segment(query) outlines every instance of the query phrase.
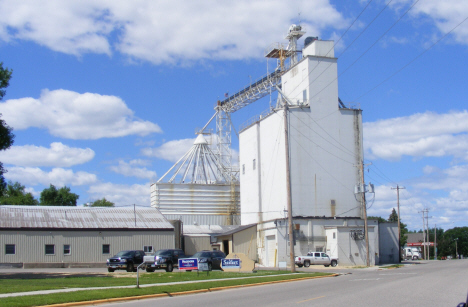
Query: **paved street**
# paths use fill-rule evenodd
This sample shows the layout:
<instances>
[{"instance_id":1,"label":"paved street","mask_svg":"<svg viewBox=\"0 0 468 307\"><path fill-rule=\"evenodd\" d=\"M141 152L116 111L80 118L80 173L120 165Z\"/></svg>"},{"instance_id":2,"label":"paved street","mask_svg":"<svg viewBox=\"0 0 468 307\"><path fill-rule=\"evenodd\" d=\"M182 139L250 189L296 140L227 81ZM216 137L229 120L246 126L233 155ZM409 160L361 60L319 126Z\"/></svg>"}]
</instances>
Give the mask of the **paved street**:
<instances>
[{"instance_id":1,"label":"paved street","mask_svg":"<svg viewBox=\"0 0 468 307\"><path fill-rule=\"evenodd\" d=\"M468 288L468 260L453 260L451 261L440 261L418 262L421 264L408 265L403 268L388 270L364 269L340 269L335 271L346 275L337 277L293 282L244 288L206 293L110 304L105 306L136 306L140 307L158 304L165 306L287 306L420 306L455 306L466 299Z\"/></svg>"}]
</instances>

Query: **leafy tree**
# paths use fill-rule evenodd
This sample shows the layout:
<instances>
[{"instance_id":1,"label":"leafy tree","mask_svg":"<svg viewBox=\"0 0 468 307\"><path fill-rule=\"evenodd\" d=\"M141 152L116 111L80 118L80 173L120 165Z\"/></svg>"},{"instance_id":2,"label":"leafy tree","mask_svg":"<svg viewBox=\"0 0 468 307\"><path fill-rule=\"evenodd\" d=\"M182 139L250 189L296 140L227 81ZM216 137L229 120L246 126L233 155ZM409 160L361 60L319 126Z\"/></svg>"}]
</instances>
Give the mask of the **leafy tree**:
<instances>
[{"instance_id":1,"label":"leafy tree","mask_svg":"<svg viewBox=\"0 0 468 307\"><path fill-rule=\"evenodd\" d=\"M398 222L398 214L396 212L395 208L393 208L391 213L388 219L389 222Z\"/></svg>"},{"instance_id":2,"label":"leafy tree","mask_svg":"<svg viewBox=\"0 0 468 307\"><path fill-rule=\"evenodd\" d=\"M91 203L90 207L114 207L115 204L112 202L105 199L107 198L103 198L95 201Z\"/></svg>"},{"instance_id":3,"label":"leafy tree","mask_svg":"<svg viewBox=\"0 0 468 307\"><path fill-rule=\"evenodd\" d=\"M14 183L10 181L4 191L2 196L0 196L0 205L30 205L34 206L38 205L38 201L35 199L31 193L25 193L25 187L18 182Z\"/></svg>"},{"instance_id":4,"label":"leafy tree","mask_svg":"<svg viewBox=\"0 0 468 307\"><path fill-rule=\"evenodd\" d=\"M50 184L50 187L45 189L41 192L40 199L40 206L76 206L79 195L70 192L70 188L65 186L57 190L57 189L54 185Z\"/></svg>"},{"instance_id":5,"label":"leafy tree","mask_svg":"<svg viewBox=\"0 0 468 307\"><path fill-rule=\"evenodd\" d=\"M8 126L4 120L0 119L0 150L5 150L12 146L14 139L14 135L12 132L12 128ZM8 70L8 68L3 68L3 62L0 62L0 99L1 101L6 92L4 89L9 86L9 81L11 78L12 70ZM3 167L3 165L0 161L0 195L2 195L7 185L3 176L7 171Z\"/></svg>"},{"instance_id":6,"label":"leafy tree","mask_svg":"<svg viewBox=\"0 0 468 307\"><path fill-rule=\"evenodd\" d=\"M439 233L437 233L437 238L438 256L446 257L450 255L455 258L457 251L459 255L468 256L468 227L456 227L448 230L441 236L443 237L439 239Z\"/></svg>"},{"instance_id":7,"label":"leafy tree","mask_svg":"<svg viewBox=\"0 0 468 307\"><path fill-rule=\"evenodd\" d=\"M8 70L8 68L3 68L3 62L0 62L0 99L1 101L6 92L4 89L9 86L9 82L11 78L12 70Z\"/></svg>"}]
</instances>

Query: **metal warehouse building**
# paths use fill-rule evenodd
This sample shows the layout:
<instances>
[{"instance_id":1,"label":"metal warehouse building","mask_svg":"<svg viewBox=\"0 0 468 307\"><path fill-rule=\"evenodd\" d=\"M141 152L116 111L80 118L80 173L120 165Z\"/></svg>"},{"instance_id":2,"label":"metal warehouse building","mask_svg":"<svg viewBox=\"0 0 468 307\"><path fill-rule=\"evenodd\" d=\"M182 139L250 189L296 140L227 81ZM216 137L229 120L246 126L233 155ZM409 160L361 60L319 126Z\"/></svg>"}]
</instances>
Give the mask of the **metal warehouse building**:
<instances>
[{"instance_id":1,"label":"metal warehouse building","mask_svg":"<svg viewBox=\"0 0 468 307\"><path fill-rule=\"evenodd\" d=\"M122 250L138 249L148 252L163 248L175 248L175 234L174 227L157 209L149 207L90 208L84 207L68 207L0 206L0 245L3 249L0 255L0 265L24 267L103 267L106 263L106 259Z\"/></svg>"}]
</instances>

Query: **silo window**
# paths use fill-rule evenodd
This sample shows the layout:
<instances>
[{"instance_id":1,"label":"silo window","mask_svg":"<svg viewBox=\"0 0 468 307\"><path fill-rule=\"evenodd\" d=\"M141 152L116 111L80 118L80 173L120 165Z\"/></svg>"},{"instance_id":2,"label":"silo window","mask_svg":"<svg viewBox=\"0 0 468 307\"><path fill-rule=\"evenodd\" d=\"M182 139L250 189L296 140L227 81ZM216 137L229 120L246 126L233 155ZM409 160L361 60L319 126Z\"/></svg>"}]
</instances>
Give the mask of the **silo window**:
<instances>
[{"instance_id":1,"label":"silo window","mask_svg":"<svg viewBox=\"0 0 468 307\"><path fill-rule=\"evenodd\" d=\"M243 164L242 167L242 174L245 174L245 164Z\"/></svg>"},{"instance_id":2,"label":"silo window","mask_svg":"<svg viewBox=\"0 0 468 307\"><path fill-rule=\"evenodd\" d=\"M256 168L256 159L253 159L253 170L257 169Z\"/></svg>"}]
</instances>

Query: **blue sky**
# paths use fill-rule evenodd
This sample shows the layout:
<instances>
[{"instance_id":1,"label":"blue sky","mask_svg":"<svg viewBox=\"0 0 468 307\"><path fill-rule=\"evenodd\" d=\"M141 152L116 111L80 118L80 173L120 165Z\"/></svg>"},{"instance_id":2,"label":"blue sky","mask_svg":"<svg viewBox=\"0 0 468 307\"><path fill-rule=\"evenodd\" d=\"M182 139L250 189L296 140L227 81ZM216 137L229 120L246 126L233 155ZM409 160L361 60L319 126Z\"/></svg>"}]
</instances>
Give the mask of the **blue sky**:
<instances>
[{"instance_id":1,"label":"blue sky","mask_svg":"<svg viewBox=\"0 0 468 307\"><path fill-rule=\"evenodd\" d=\"M42 1L0 0L0 61L13 70L13 77L0 107L3 118L14 129L15 143L10 150L0 153L0 159L8 170L6 179L20 182L37 197L51 183L59 187L66 185L79 195L79 205L105 197L120 206L133 205L150 206L149 185L160 177L193 143L196 128L203 127L213 114L215 102L227 92L233 93L267 73L267 63L263 51L274 42L282 42L290 25L300 23L309 36L335 40L339 74L339 94L342 102L360 106L363 110L366 168L366 181L376 185L375 200L370 202L369 214L387 218L396 204L396 184L405 187L400 196L402 221L412 229L422 229L422 209L429 208L429 224L447 229L468 224L468 118L467 103L468 3L464 1L411 0L375 1L235 1L227 3L214 1ZM236 127L270 106L267 97L233 114L233 122ZM237 142L233 136L234 149L238 150Z\"/></svg>"}]
</instances>

